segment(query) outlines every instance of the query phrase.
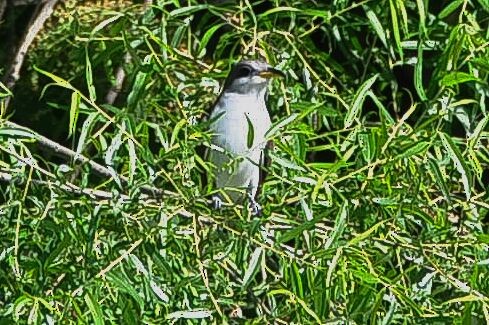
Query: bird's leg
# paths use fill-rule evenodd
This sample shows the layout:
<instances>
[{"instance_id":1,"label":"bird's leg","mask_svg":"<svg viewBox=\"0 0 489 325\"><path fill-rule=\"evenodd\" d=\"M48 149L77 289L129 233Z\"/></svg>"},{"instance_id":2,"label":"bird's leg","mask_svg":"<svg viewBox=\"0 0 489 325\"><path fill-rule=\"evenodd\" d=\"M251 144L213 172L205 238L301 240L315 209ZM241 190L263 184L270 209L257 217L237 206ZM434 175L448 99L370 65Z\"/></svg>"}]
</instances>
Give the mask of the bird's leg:
<instances>
[{"instance_id":1,"label":"bird's leg","mask_svg":"<svg viewBox=\"0 0 489 325\"><path fill-rule=\"evenodd\" d=\"M212 204L214 209L217 210L221 209L221 208L223 204L222 200L218 195L214 195L213 197L212 195Z\"/></svg>"},{"instance_id":2,"label":"bird's leg","mask_svg":"<svg viewBox=\"0 0 489 325\"><path fill-rule=\"evenodd\" d=\"M248 198L249 202L249 206L251 210L251 214L254 216L260 216L262 211L262 209L260 205L256 200L252 192L253 191L248 190L247 193Z\"/></svg>"}]
</instances>

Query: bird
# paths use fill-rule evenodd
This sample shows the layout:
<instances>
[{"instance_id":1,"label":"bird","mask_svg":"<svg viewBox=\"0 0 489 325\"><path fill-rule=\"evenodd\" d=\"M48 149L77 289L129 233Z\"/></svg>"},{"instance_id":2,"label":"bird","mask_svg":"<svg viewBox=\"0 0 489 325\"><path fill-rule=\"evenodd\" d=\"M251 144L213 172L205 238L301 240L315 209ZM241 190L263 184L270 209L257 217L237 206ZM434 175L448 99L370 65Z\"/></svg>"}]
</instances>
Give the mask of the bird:
<instances>
[{"instance_id":1,"label":"bird","mask_svg":"<svg viewBox=\"0 0 489 325\"><path fill-rule=\"evenodd\" d=\"M266 104L267 90L269 82L272 77L284 77L284 73L261 60L242 60L235 64L227 77L221 92L213 107L209 118L211 135L211 144L207 159L214 166L211 177L214 181L217 192L212 198L214 209L220 209L224 201L237 204L243 202L247 197L252 215L259 215L262 211L256 197L261 179L261 170L264 164L267 141L266 134L271 126L271 119Z\"/></svg>"}]
</instances>

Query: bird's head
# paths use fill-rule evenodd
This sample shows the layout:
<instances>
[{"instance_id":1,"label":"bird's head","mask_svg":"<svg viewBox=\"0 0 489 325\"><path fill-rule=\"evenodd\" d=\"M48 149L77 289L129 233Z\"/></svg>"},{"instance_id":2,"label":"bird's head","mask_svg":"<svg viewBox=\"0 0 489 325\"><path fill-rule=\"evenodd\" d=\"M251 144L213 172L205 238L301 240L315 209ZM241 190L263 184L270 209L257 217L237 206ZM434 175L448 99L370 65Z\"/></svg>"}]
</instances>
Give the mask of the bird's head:
<instances>
[{"instance_id":1,"label":"bird's head","mask_svg":"<svg viewBox=\"0 0 489 325\"><path fill-rule=\"evenodd\" d=\"M256 60L251 61L247 60L245 61L241 61L234 65L234 66L229 74L224 87L224 91L243 94L252 93L259 94L265 91L270 78L277 77L284 77L283 72L274 68L265 62Z\"/></svg>"}]
</instances>

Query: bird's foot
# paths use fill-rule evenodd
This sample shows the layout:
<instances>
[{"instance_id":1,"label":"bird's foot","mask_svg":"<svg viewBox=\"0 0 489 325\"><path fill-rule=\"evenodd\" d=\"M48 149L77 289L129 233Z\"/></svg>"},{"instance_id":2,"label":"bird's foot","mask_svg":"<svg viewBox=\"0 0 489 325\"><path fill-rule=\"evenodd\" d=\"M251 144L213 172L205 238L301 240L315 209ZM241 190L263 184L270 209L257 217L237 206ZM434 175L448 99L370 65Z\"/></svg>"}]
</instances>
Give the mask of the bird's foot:
<instances>
[{"instance_id":1,"label":"bird's foot","mask_svg":"<svg viewBox=\"0 0 489 325\"><path fill-rule=\"evenodd\" d=\"M260 216L262 212L262 209L260 204L249 194L248 196L249 198L249 206L251 210L251 215L256 216Z\"/></svg>"},{"instance_id":2,"label":"bird's foot","mask_svg":"<svg viewBox=\"0 0 489 325\"><path fill-rule=\"evenodd\" d=\"M261 206L257 202L253 202L250 204L251 210L251 214L254 216L261 216L262 210Z\"/></svg>"},{"instance_id":3,"label":"bird's foot","mask_svg":"<svg viewBox=\"0 0 489 325\"><path fill-rule=\"evenodd\" d=\"M221 209L223 204L222 200L219 196L215 195L213 196L212 197L212 205L215 210L217 210Z\"/></svg>"}]
</instances>

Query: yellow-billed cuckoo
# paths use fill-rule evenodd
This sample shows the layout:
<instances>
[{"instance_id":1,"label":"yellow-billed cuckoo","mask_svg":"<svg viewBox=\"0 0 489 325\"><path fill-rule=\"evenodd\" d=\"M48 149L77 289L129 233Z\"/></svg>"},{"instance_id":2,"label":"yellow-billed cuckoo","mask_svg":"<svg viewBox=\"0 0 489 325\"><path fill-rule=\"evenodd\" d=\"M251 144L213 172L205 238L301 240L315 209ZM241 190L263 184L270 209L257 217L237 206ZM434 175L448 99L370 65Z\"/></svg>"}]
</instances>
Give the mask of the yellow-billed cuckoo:
<instances>
[{"instance_id":1,"label":"yellow-billed cuckoo","mask_svg":"<svg viewBox=\"0 0 489 325\"><path fill-rule=\"evenodd\" d=\"M259 214L261 209L256 200L256 196L260 181L261 168L264 161L264 151L268 141L265 136L271 125L271 120L265 102L268 83L271 77L284 76L282 72L261 61L241 61L234 66L228 76L221 93L214 106L210 118L210 125L212 146L207 159L216 167L213 171L213 177L216 188L222 191L213 197L214 208L220 208L223 201L229 200L233 203L239 203L248 196L252 214Z\"/></svg>"}]
</instances>

